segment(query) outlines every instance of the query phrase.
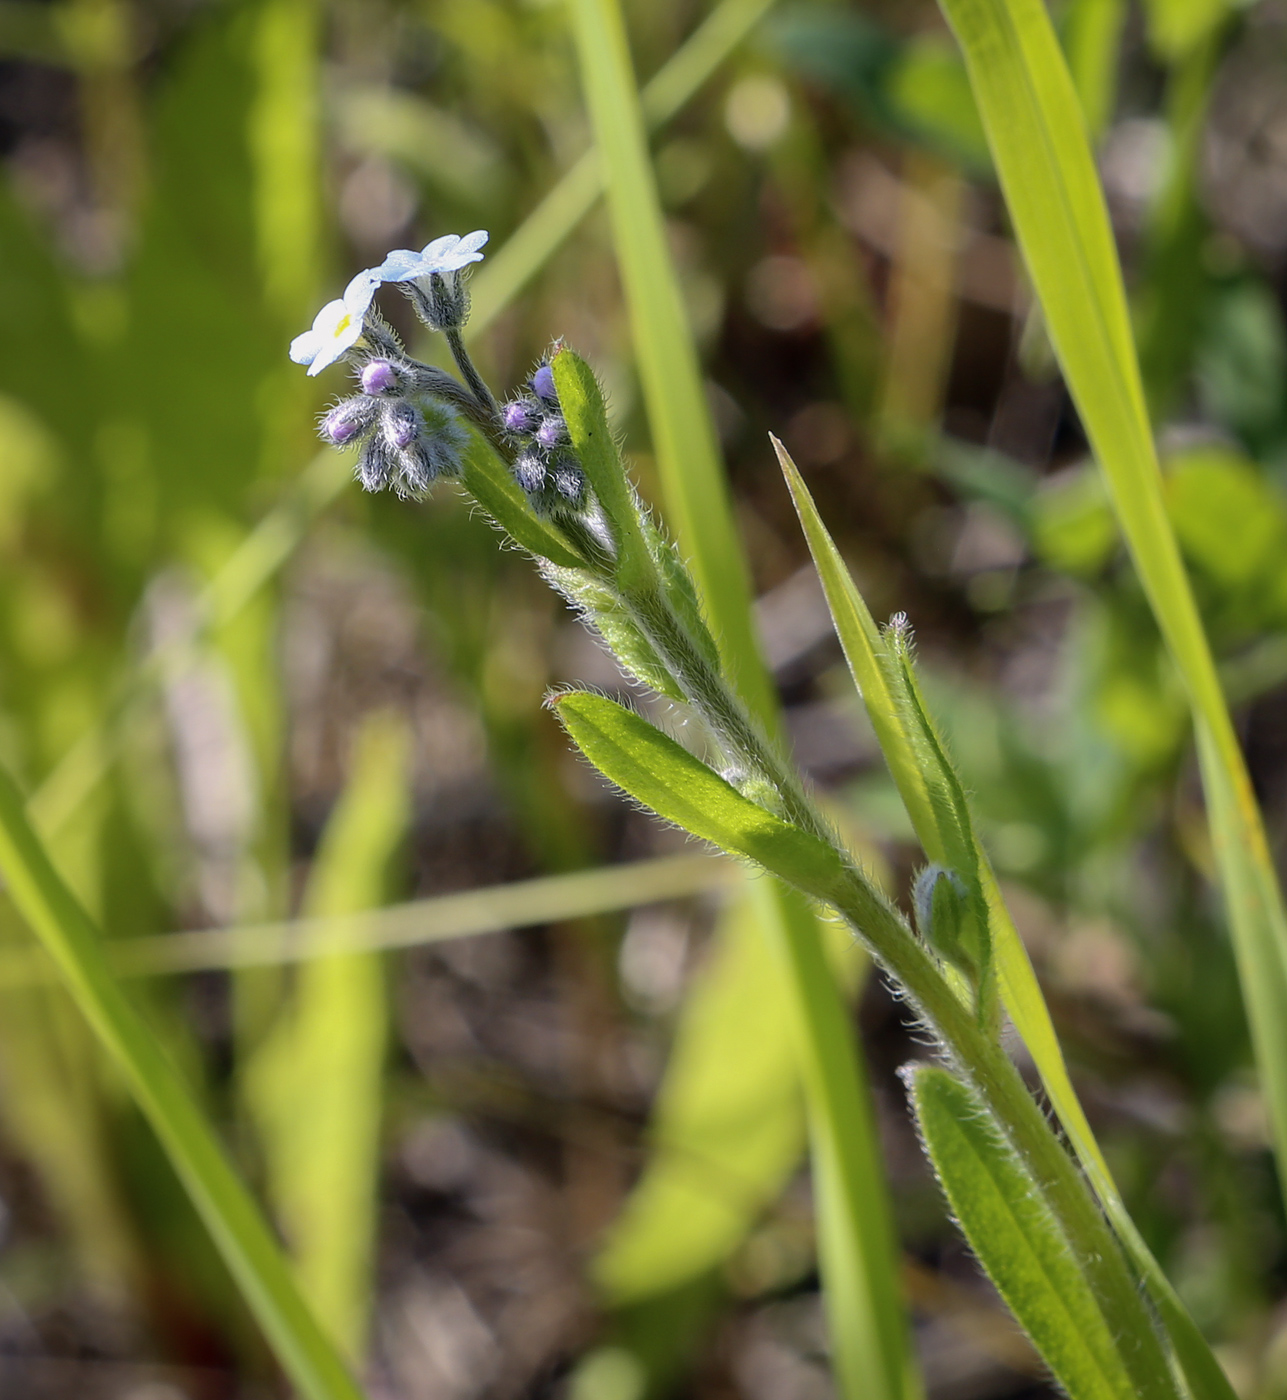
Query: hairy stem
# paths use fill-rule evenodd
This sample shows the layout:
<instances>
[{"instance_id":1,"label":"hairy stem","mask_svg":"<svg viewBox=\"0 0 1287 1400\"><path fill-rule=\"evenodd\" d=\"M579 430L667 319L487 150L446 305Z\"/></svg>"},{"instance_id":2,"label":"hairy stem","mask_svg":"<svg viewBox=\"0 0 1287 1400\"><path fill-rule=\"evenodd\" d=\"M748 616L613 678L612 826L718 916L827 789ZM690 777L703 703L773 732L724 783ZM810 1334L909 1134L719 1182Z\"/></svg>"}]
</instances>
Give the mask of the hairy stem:
<instances>
[{"instance_id":1,"label":"hairy stem","mask_svg":"<svg viewBox=\"0 0 1287 1400\"><path fill-rule=\"evenodd\" d=\"M853 865L808 794L796 770L760 730L726 682L697 649L658 582L627 593L626 602L692 704L733 759L777 789L785 817L835 848L845 876L836 887L809 892L835 906L903 989L961 1073L969 1079L1043 1189L1121 1342L1122 1354L1143 1400L1175 1400L1177 1393L1162 1343L1119 1245L1078 1167L1055 1135L1016 1068L994 1036L986 1033L949 985L932 956L914 936L905 921Z\"/></svg>"},{"instance_id":2,"label":"hairy stem","mask_svg":"<svg viewBox=\"0 0 1287 1400\"><path fill-rule=\"evenodd\" d=\"M456 364L466 384L480 407L495 424L499 417L499 406L493 394L474 364L466 348L459 328L447 328L444 333Z\"/></svg>"}]
</instances>

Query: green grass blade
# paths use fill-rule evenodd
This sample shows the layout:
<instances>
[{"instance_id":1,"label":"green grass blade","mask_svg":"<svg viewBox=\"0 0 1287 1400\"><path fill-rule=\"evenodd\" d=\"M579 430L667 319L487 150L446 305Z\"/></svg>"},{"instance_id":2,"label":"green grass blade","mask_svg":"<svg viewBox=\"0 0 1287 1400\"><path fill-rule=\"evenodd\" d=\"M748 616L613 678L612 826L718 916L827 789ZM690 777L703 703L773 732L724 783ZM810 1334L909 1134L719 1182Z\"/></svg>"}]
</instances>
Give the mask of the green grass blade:
<instances>
[{"instance_id":1,"label":"green grass blade","mask_svg":"<svg viewBox=\"0 0 1287 1400\"><path fill-rule=\"evenodd\" d=\"M754 634L749 571L739 543L695 347L667 245L622 15L616 0L573 0L570 6L596 145L609 179L609 206L667 512L683 555L690 561L726 665L743 698L771 733L781 730L776 698ZM770 885L775 943L785 958L784 994L790 996L800 1032L801 1069L807 1096L817 1192L820 1245L835 1373L842 1394L888 1400L915 1395L919 1387L900 1310L878 1146L871 1130L872 1110L858 1065L859 1053L823 953L818 921L789 890Z\"/></svg>"},{"instance_id":2,"label":"green grass blade","mask_svg":"<svg viewBox=\"0 0 1287 1400\"><path fill-rule=\"evenodd\" d=\"M1273 1130L1281 1180L1287 1161L1287 918L1259 812L1186 572L1164 508L1161 476L1151 435L1111 228L1072 83L1041 0L944 0L944 10L961 44L1019 243L1044 311L1049 333L1107 485L1144 589L1190 699L1213 838L1238 966Z\"/></svg>"},{"instance_id":3,"label":"green grass blade","mask_svg":"<svg viewBox=\"0 0 1287 1400\"><path fill-rule=\"evenodd\" d=\"M588 214L604 191L604 179L596 150L589 151L579 158L478 273L471 284L472 314L466 333L471 338L483 332L538 272ZM641 96L643 114L651 129L663 125L689 101L771 7L775 0L723 0L645 86Z\"/></svg>"},{"instance_id":4,"label":"green grass blade","mask_svg":"<svg viewBox=\"0 0 1287 1400\"><path fill-rule=\"evenodd\" d=\"M583 81L599 151L609 173L609 202L618 260L628 303L636 355L671 526L692 568L718 634L725 662L745 700L763 721L772 722L777 710L752 625L750 579L738 537L695 346L670 259L623 22L614 0L572 0L571 7Z\"/></svg>"},{"instance_id":5,"label":"green grass blade","mask_svg":"<svg viewBox=\"0 0 1287 1400\"><path fill-rule=\"evenodd\" d=\"M287 1374L307 1400L359 1400L360 1391L301 1297L264 1219L228 1162L211 1129L162 1048L121 991L107 965L98 935L86 914L56 872L26 818L20 794L6 773L0 771L0 867L15 905L53 957L68 988L98 1038L118 1064L135 1099L160 1140Z\"/></svg>"},{"instance_id":6,"label":"green grass blade","mask_svg":"<svg viewBox=\"0 0 1287 1400\"><path fill-rule=\"evenodd\" d=\"M925 1147L951 1206L971 1246L1008 1306L1028 1333L1071 1400L1133 1400L1137 1392L1117 1350L1113 1334L1058 1223L1043 1199L1043 1192L968 1088L943 1069L924 1065L912 1075L912 1100Z\"/></svg>"},{"instance_id":7,"label":"green grass blade","mask_svg":"<svg viewBox=\"0 0 1287 1400\"><path fill-rule=\"evenodd\" d=\"M541 924L584 918L724 887L743 878L736 866L705 854L688 853L532 879L406 903L360 914L184 931L108 942L106 953L117 976L148 976L303 962L322 955L397 949ZM54 968L40 947L0 949L0 990L40 985L54 979Z\"/></svg>"},{"instance_id":8,"label":"green grass blade","mask_svg":"<svg viewBox=\"0 0 1287 1400\"><path fill-rule=\"evenodd\" d=\"M1073 1087L1053 1023L1030 960L1004 902L986 854L980 850L980 876L987 905L992 946L1002 1001L1038 1068L1047 1093L1105 1209L1145 1279L1195 1396L1213 1400L1233 1400L1232 1390L1212 1352L1129 1217ZM790 455L775 441L778 456L820 577L844 654L916 833L930 861L945 862L948 849L917 760L915 742L894 699L883 640Z\"/></svg>"},{"instance_id":9,"label":"green grass blade","mask_svg":"<svg viewBox=\"0 0 1287 1400\"><path fill-rule=\"evenodd\" d=\"M343 1352L356 1362L363 1356L371 1297L387 1013L384 971L378 954L335 951L303 964L287 1007L254 1055L247 1071L250 1101L260 1124L271 1196L291 1247L300 1287ZM410 813L406 728L390 717L379 714L365 724L355 746L351 778L325 829L304 897L304 908L314 919L341 916L373 908L384 899L390 864L405 838Z\"/></svg>"},{"instance_id":10,"label":"green grass blade","mask_svg":"<svg viewBox=\"0 0 1287 1400\"><path fill-rule=\"evenodd\" d=\"M664 1078L649 1121L649 1156L640 1179L608 1233L591 1275L612 1305L621 1306L680 1285L724 1261L777 1198L801 1158L805 1142L803 1106L788 1008L780 993L781 970L760 922L751 881L724 904L714 935L714 948L684 998Z\"/></svg>"}]
</instances>

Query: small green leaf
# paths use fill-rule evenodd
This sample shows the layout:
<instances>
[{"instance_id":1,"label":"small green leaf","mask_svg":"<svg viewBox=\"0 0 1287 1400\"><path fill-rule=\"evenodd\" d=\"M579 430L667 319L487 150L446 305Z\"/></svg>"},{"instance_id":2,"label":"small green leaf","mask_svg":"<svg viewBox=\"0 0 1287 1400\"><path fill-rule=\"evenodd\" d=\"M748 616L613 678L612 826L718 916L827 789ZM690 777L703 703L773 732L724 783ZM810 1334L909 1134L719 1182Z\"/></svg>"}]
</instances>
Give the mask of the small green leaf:
<instances>
[{"instance_id":1,"label":"small green leaf","mask_svg":"<svg viewBox=\"0 0 1287 1400\"><path fill-rule=\"evenodd\" d=\"M924 1065L912 1076L912 1099L925 1146L951 1206L969 1242L992 1281L1072 1400L1134 1400L1135 1390L1107 1322L1039 1186L1004 1139L974 1094L944 1069Z\"/></svg>"},{"instance_id":2,"label":"small green leaf","mask_svg":"<svg viewBox=\"0 0 1287 1400\"><path fill-rule=\"evenodd\" d=\"M652 565L640 527L640 512L637 497L626 475L619 451L611 433L601 390L589 365L572 351L562 348L550 361L560 404L573 448L606 515L617 547L617 577L623 588L646 581L652 575Z\"/></svg>"},{"instance_id":3,"label":"small green leaf","mask_svg":"<svg viewBox=\"0 0 1287 1400\"><path fill-rule=\"evenodd\" d=\"M543 576L581 613L588 624L598 631L620 664L632 675L659 693L678 701L685 700L684 693L636 622L631 612L612 589L582 570L574 570L545 565L542 569Z\"/></svg>"},{"instance_id":4,"label":"small green leaf","mask_svg":"<svg viewBox=\"0 0 1287 1400\"><path fill-rule=\"evenodd\" d=\"M561 567L579 569L585 562L577 556L549 524L535 515L522 491L481 434L472 431L470 445L466 450L463 485L492 518L515 542L535 556L548 559Z\"/></svg>"},{"instance_id":5,"label":"small green leaf","mask_svg":"<svg viewBox=\"0 0 1287 1400\"><path fill-rule=\"evenodd\" d=\"M821 518L805 483L789 454L777 438L771 438L821 581L836 631L856 687L862 697L888 767L929 858L948 865L947 851L932 836L935 824L925 779L917 763L896 698L897 673L878 628Z\"/></svg>"},{"instance_id":6,"label":"small green leaf","mask_svg":"<svg viewBox=\"0 0 1287 1400\"><path fill-rule=\"evenodd\" d=\"M604 697L583 691L554 696L550 704L573 740L590 761L616 785L667 820L730 853L752 860L816 897L827 899L844 887L846 871L837 853L822 841L775 816L748 799L706 765L632 711Z\"/></svg>"}]
</instances>

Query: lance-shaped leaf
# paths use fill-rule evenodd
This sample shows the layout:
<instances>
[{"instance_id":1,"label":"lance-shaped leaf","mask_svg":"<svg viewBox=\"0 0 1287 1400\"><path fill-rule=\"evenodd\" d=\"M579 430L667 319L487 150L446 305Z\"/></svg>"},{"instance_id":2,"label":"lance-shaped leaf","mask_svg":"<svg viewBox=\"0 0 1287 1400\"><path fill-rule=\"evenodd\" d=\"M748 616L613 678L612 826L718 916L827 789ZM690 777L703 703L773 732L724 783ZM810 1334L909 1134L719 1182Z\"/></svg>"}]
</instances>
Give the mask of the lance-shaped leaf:
<instances>
[{"instance_id":1,"label":"lance-shaped leaf","mask_svg":"<svg viewBox=\"0 0 1287 1400\"><path fill-rule=\"evenodd\" d=\"M551 706L575 743L595 767L630 796L687 831L735 855L754 861L819 899L832 899L844 889L848 873L838 853L818 838L777 817L742 794L718 774L634 712L602 696L586 692L572 692L552 697Z\"/></svg>"},{"instance_id":2,"label":"lance-shaped leaf","mask_svg":"<svg viewBox=\"0 0 1287 1400\"><path fill-rule=\"evenodd\" d=\"M974 1252L998 1290L1072 1400L1134 1400L1136 1392L1109 1325L1043 1193L972 1092L944 1069L923 1065L911 1075L912 1099L924 1144L953 1211Z\"/></svg>"},{"instance_id":3,"label":"lance-shaped leaf","mask_svg":"<svg viewBox=\"0 0 1287 1400\"><path fill-rule=\"evenodd\" d=\"M577 569L583 562L548 523L535 515L522 491L481 434L473 432L465 456L463 484L495 522L518 544L533 555L550 560L560 567Z\"/></svg>"}]
</instances>

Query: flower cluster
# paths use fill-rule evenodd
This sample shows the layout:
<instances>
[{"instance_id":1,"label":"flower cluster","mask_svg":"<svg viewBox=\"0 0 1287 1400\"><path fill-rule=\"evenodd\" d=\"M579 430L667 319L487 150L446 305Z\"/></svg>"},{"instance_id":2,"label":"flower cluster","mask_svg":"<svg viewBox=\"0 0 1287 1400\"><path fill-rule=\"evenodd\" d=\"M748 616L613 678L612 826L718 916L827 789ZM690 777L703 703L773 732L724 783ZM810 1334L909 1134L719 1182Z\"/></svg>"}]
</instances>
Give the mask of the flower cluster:
<instances>
[{"instance_id":1,"label":"flower cluster","mask_svg":"<svg viewBox=\"0 0 1287 1400\"><path fill-rule=\"evenodd\" d=\"M540 510L560 505L576 509L583 505L586 493L585 477L571 448L550 365L543 362L529 379L527 392L506 403L500 413L505 433L519 450L512 467L517 482Z\"/></svg>"},{"instance_id":2,"label":"flower cluster","mask_svg":"<svg viewBox=\"0 0 1287 1400\"><path fill-rule=\"evenodd\" d=\"M352 279L342 297L323 306L310 329L291 342L290 357L315 375L362 344L357 367L362 392L336 403L320 420L320 435L336 447L361 447L356 476L368 490L392 489L404 497L422 495L437 478L459 474L468 438L458 410L465 412L511 460L510 469L535 510L543 514L587 510L587 481L571 446L549 363L540 364L520 396L500 408L466 351L460 331L469 315L469 299L464 275L470 264L481 261L488 234L480 229L465 236L445 235L419 250L399 249ZM446 372L407 357L397 337L372 306L377 289L384 283L399 284L425 326L445 334L463 383Z\"/></svg>"},{"instance_id":3,"label":"flower cluster","mask_svg":"<svg viewBox=\"0 0 1287 1400\"><path fill-rule=\"evenodd\" d=\"M458 475L468 438L457 411L434 393L437 384L415 362L407 360L386 327L381 334L367 336L383 341L382 353L376 352L361 365L359 376L362 392L336 404L321 418L320 431L324 439L336 446L362 446L355 475L368 491L391 489L401 496L422 496L437 478Z\"/></svg>"}]
</instances>

